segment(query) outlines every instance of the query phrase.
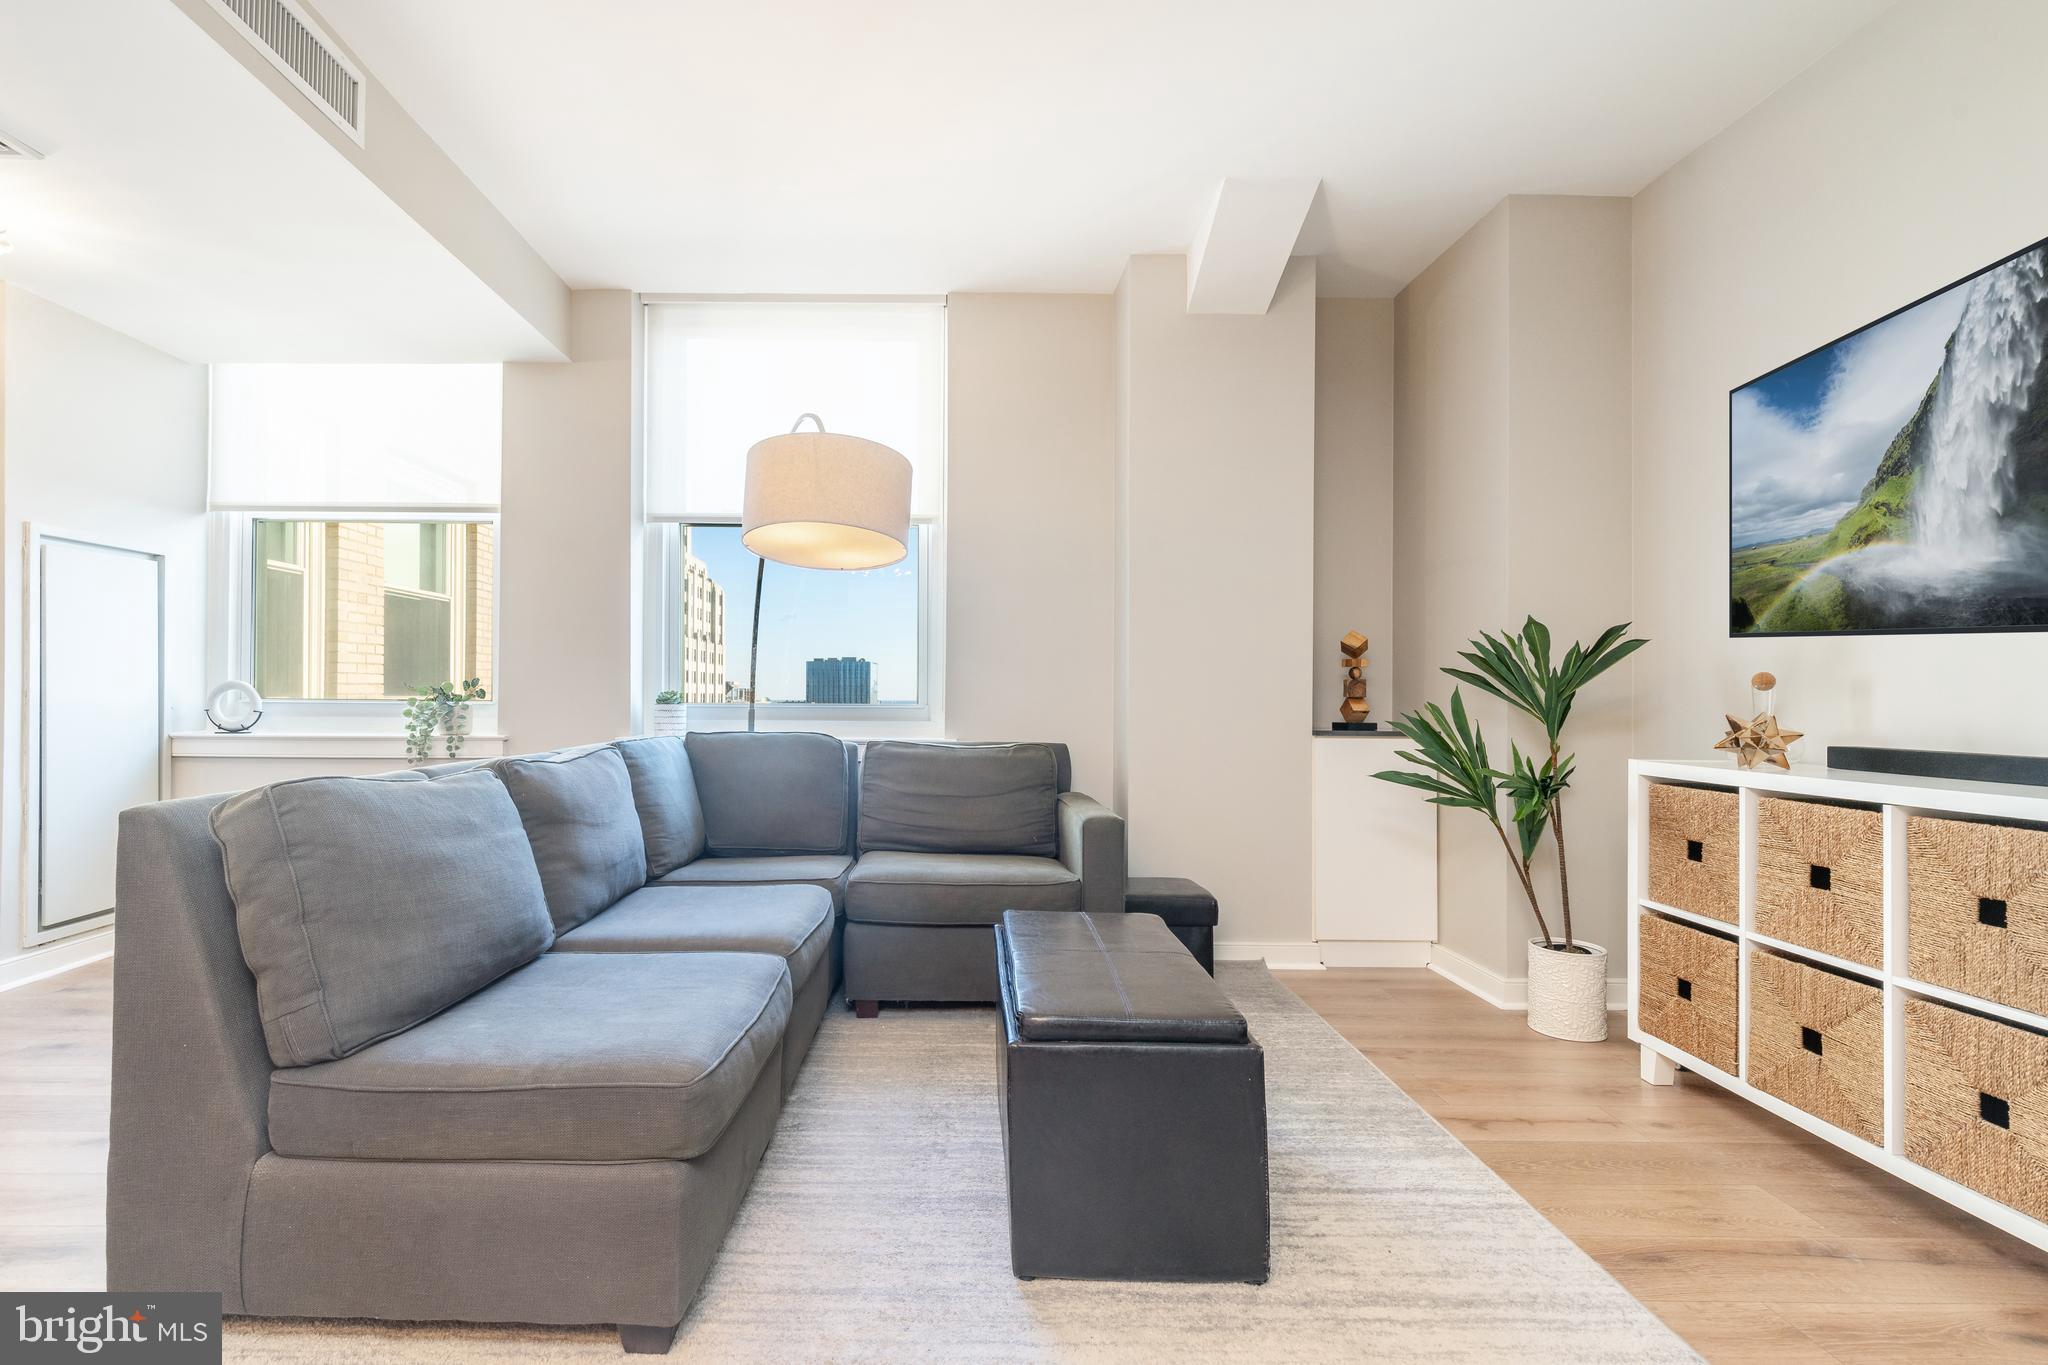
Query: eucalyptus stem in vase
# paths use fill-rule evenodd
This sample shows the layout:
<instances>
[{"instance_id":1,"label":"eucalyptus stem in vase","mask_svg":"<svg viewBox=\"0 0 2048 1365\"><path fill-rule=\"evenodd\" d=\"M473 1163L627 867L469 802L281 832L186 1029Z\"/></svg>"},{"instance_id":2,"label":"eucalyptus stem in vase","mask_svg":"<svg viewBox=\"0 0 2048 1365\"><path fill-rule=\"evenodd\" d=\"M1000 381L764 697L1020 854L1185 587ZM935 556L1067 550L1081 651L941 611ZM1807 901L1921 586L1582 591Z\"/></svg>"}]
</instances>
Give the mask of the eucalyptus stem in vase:
<instances>
[{"instance_id":1,"label":"eucalyptus stem in vase","mask_svg":"<svg viewBox=\"0 0 2048 1365\"><path fill-rule=\"evenodd\" d=\"M457 757L469 733L471 703L488 699L477 677L459 683L445 682L419 689L404 709L407 760L411 764L425 763L432 755L433 742L437 732L443 737L446 758Z\"/></svg>"}]
</instances>

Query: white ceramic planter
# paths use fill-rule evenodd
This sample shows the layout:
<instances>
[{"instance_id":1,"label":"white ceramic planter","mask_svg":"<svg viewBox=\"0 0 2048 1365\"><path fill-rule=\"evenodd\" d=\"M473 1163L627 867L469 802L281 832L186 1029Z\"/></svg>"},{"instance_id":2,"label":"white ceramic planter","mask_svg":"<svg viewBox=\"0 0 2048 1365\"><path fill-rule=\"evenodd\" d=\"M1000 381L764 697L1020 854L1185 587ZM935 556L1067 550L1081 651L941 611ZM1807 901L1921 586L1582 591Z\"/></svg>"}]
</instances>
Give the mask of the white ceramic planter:
<instances>
[{"instance_id":1,"label":"white ceramic planter","mask_svg":"<svg viewBox=\"0 0 2048 1365\"><path fill-rule=\"evenodd\" d=\"M1603 947L1579 939L1576 944L1583 952L1563 952L1546 948L1542 939L1530 939L1528 950L1528 1026L1549 1037L1572 1041L1602 1041L1607 1037L1606 982L1608 954Z\"/></svg>"},{"instance_id":2,"label":"white ceramic planter","mask_svg":"<svg viewBox=\"0 0 2048 1365\"><path fill-rule=\"evenodd\" d=\"M654 735L683 735L687 729L685 704L669 704L655 703L652 708L652 721L650 733Z\"/></svg>"}]
</instances>

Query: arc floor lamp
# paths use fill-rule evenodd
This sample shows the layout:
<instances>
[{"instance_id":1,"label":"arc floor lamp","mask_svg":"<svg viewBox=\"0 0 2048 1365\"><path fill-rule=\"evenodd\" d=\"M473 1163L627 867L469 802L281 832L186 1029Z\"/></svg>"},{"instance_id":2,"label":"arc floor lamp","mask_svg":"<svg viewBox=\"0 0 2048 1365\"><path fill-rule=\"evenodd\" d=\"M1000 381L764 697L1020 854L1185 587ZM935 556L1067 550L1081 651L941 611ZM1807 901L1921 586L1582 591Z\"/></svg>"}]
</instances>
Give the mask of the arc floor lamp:
<instances>
[{"instance_id":1,"label":"arc floor lamp","mask_svg":"<svg viewBox=\"0 0 2048 1365\"><path fill-rule=\"evenodd\" d=\"M758 648L765 566L769 560L804 568L851 571L885 567L905 558L910 530L911 463L900 453L882 443L827 430L816 413L804 413L788 433L759 440L747 453L741 543L758 557L750 651L747 730L755 731L758 684ZM801 430L807 421L815 426L814 432Z\"/></svg>"}]
</instances>

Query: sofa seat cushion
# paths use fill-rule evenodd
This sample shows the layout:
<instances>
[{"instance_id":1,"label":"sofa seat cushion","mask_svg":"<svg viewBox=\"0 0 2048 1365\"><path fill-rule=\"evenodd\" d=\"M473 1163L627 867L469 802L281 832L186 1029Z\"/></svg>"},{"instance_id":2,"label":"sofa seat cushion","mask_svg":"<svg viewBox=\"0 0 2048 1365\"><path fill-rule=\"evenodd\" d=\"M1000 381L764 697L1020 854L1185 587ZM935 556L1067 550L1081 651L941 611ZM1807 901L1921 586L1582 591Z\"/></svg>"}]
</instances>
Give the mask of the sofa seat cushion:
<instances>
[{"instance_id":1,"label":"sofa seat cushion","mask_svg":"<svg viewBox=\"0 0 2048 1365\"><path fill-rule=\"evenodd\" d=\"M1055 859L1013 855L949 854L876 851L862 855L847 878L846 910L849 921L876 924L993 926L1007 909L1079 911L1083 902L1081 878Z\"/></svg>"},{"instance_id":2,"label":"sofa seat cushion","mask_svg":"<svg viewBox=\"0 0 2048 1365\"><path fill-rule=\"evenodd\" d=\"M808 884L822 887L833 894L836 902L853 859L843 854L800 855L702 858L679 867L657 881L656 885L691 885L736 886L763 884Z\"/></svg>"},{"instance_id":3,"label":"sofa seat cushion","mask_svg":"<svg viewBox=\"0 0 2048 1365\"><path fill-rule=\"evenodd\" d=\"M272 1073L269 1097L270 1145L285 1156L346 1159L596 1161L689 1160L713 1146L777 1051L793 1001L789 974L780 956L736 953L563 953L544 956L427 1022L338 1061Z\"/></svg>"},{"instance_id":4,"label":"sofa seat cushion","mask_svg":"<svg viewBox=\"0 0 2048 1365\"><path fill-rule=\"evenodd\" d=\"M614 746L595 746L501 760L492 766L516 804L533 852L556 933L566 932L646 881L647 858L639 813L626 763Z\"/></svg>"},{"instance_id":5,"label":"sofa seat cushion","mask_svg":"<svg viewBox=\"0 0 2048 1365\"><path fill-rule=\"evenodd\" d=\"M221 802L210 812L245 960L255 980L258 1009L269 1056L277 1066L311 1065L340 1058L431 1017L540 955L554 938L540 879L518 812L502 783L486 771L429 781L410 775L300 779L256 789Z\"/></svg>"},{"instance_id":6,"label":"sofa seat cushion","mask_svg":"<svg viewBox=\"0 0 2048 1365\"><path fill-rule=\"evenodd\" d=\"M772 954L787 962L794 987L800 991L829 950L835 918L832 894L819 886L804 884L744 886L655 885L632 893L608 910L557 940L556 951L618 953L683 952L740 952Z\"/></svg>"}]
</instances>

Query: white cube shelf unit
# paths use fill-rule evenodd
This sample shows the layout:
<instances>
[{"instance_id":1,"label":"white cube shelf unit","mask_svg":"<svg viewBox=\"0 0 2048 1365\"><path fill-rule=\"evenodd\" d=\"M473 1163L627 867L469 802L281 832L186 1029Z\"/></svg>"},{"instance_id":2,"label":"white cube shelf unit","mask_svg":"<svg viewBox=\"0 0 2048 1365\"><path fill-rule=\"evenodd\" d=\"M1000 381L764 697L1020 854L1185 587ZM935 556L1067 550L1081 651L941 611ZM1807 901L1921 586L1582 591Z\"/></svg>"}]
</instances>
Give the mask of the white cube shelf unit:
<instances>
[{"instance_id":1,"label":"white cube shelf unit","mask_svg":"<svg viewBox=\"0 0 2048 1365\"><path fill-rule=\"evenodd\" d=\"M2048 789L1978 782L1936 780L1797 765L1791 770L1740 771L1724 760L1632 760L1629 766L1628 1036L1641 1047L1643 1080L1655 1084L1672 1083L1676 1066L1691 1071L1937 1197L2038 1247L2048 1248L2048 1223L1917 1163L1906 1155L1906 1011L1911 1000L1932 1001L2048 1035L2048 1016L1912 978L1908 965L1907 820L1912 816L2048 826ZM1882 1143L1860 1138L1750 1083L1751 961L1766 951L1853 976L1882 989ZM1756 931L1759 799L1775 796L1876 808L1882 819L1882 962L1874 965L1852 961ZM1734 941L1738 958L1737 1068L1731 1073L1642 1028L1639 949L1641 918L1650 912ZM1732 923L1650 899L1651 792L1667 783L1735 792L1739 803L1738 919Z\"/></svg>"}]
</instances>

